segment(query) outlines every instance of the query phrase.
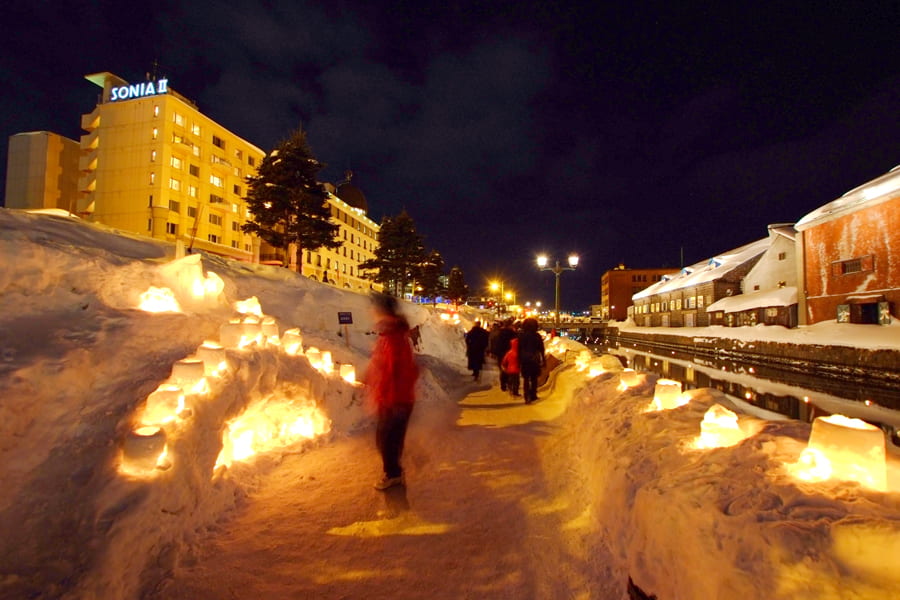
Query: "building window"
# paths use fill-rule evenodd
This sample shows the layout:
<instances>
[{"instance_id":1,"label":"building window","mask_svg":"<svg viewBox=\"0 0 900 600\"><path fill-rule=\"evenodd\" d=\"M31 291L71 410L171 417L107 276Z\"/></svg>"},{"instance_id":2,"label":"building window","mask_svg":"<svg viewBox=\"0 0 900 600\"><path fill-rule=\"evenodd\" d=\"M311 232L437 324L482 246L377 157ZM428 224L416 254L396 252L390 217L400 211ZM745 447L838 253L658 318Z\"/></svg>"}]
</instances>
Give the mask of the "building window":
<instances>
[{"instance_id":1,"label":"building window","mask_svg":"<svg viewBox=\"0 0 900 600\"><path fill-rule=\"evenodd\" d=\"M199 177L200 171L199 167L198 165L190 164L189 167L189 171L190 175L197 177Z\"/></svg>"},{"instance_id":2,"label":"building window","mask_svg":"<svg viewBox=\"0 0 900 600\"><path fill-rule=\"evenodd\" d=\"M249 155L247 160L249 165L251 166L255 166L256 162L255 158Z\"/></svg>"},{"instance_id":3,"label":"building window","mask_svg":"<svg viewBox=\"0 0 900 600\"><path fill-rule=\"evenodd\" d=\"M874 255L865 256L838 262L832 264L832 274L836 276L865 272L869 272L874 270Z\"/></svg>"},{"instance_id":4,"label":"building window","mask_svg":"<svg viewBox=\"0 0 900 600\"><path fill-rule=\"evenodd\" d=\"M698 295L697 298L697 307L699 308L703 308L704 306L704 298L706 298L702 295Z\"/></svg>"},{"instance_id":5,"label":"building window","mask_svg":"<svg viewBox=\"0 0 900 600\"><path fill-rule=\"evenodd\" d=\"M175 223L171 223L167 222L166 225L166 233L170 235L177 235L177 226Z\"/></svg>"},{"instance_id":6,"label":"building window","mask_svg":"<svg viewBox=\"0 0 900 600\"><path fill-rule=\"evenodd\" d=\"M211 174L210 177L210 183L217 187L221 188L224 187L224 182L222 178L216 175Z\"/></svg>"},{"instance_id":7,"label":"building window","mask_svg":"<svg viewBox=\"0 0 900 600\"><path fill-rule=\"evenodd\" d=\"M223 139L213 134L212 138L212 142L214 146L224 149L225 147L225 143Z\"/></svg>"},{"instance_id":8,"label":"building window","mask_svg":"<svg viewBox=\"0 0 900 600\"><path fill-rule=\"evenodd\" d=\"M194 145L192 148L192 152L194 156L199 158L201 155L201 151L199 146Z\"/></svg>"},{"instance_id":9,"label":"building window","mask_svg":"<svg viewBox=\"0 0 900 600\"><path fill-rule=\"evenodd\" d=\"M777 285L778 285L778 288L782 288L786 287L786 281L779 281Z\"/></svg>"},{"instance_id":10,"label":"building window","mask_svg":"<svg viewBox=\"0 0 900 600\"><path fill-rule=\"evenodd\" d=\"M181 184L180 180L174 178L170 178L169 183L169 188L175 191L180 191L181 189Z\"/></svg>"},{"instance_id":11,"label":"building window","mask_svg":"<svg viewBox=\"0 0 900 600\"><path fill-rule=\"evenodd\" d=\"M781 261L786 259L786 252L780 252L778 255L778 260Z\"/></svg>"},{"instance_id":12,"label":"building window","mask_svg":"<svg viewBox=\"0 0 900 600\"><path fill-rule=\"evenodd\" d=\"M214 214L210 214L209 217L209 222L212 224L217 226L221 226L223 222L223 217L220 215Z\"/></svg>"},{"instance_id":13,"label":"building window","mask_svg":"<svg viewBox=\"0 0 900 600\"><path fill-rule=\"evenodd\" d=\"M198 196L198 190L197 186L191 185L189 185L188 192L189 196L195 198L199 197Z\"/></svg>"},{"instance_id":14,"label":"building window","mask_svg":"<svg viewBox=\"0 0 900 600\"><path fill-rule=\"evenodd\" d=\"M233 172L235 176L241 178L242 176L242 172L241 168L237 167L234 167Z\"/></svg>"},{"instance_id":15,"label":"building window","mask_svg":"<svg viewBox=\"0 0 900 600\"><path fill-rule=\"evenodd\" d=\"M242 150L238 149L235 149L235 155L236 159L241 160L243 159L243 154Z\"/></svg>"},{"instance_id":16,"label":"building window","mask_svg":"<svg viewBox=\"0 0 900 600\"><path fill-rule=\"evenodd\" d=\"M236 221L234 221L231 223L231 227L232 231L238 232L240 229L240 224Z\"/></svg>"},{"instance_id":17,"label":"building window","mask_svg":"<svg viewBox=\"0 0 900 600\"><path fill-rule=\"evenodd\" d=\"M184 116L176 112L174 113L173 114L173 120L176 125L183 127L184 125Z\"/></svg>"},{"instance_id":18,"label":"building window","mask_svg":"<svg viewBox=\"0 0 900 600\"><path fill-rule=\"evenodd\" d=\"M239 249L239 242L236 240L232 240L231 245L233 248L238 249Z\"/></svg>"},{"instance_id":19,"label":"building window","mask_svg":"<svg viewBox=\"0 0 900 600\"><path fill-rule=\"evenodd\" d=\"M153 128L152 131L152 139L155 140L158 138L158 128Z\"/></svg>"},{"instance_id":20,"label":"building window","mask_svg":"<svg viewBox=\"0 0 900 600\"><path fill-rule=\"evenodd\" d=\"M173 200L169 200L169 209L177 213L181 212L180 211L180 203L177 201Z\"/></svg>"},{"instance_id":21,"label":"building window","mask_svg":"<svg viewBox=\"0 0 900 600\"><path fill-rule=\"evenodd\" d=\"M234 203L232 203L231 205L232 209L231 207L232 212L236 214L239 212L239 208L238 204Z\"/></svg>"},{"instance_id":22,"label":"building window","mask_svg":"<svg viewBox=\"0 0 900 600\"><path fill-rule=\"evenodd\" d=\"M157 152L156 150L152 150L151 153L151 159L150 157L151 162L156 162Z\"/></svg>"},{"instance_id":23,"label":"building window","mask_svg":"<svg viewBox=\"0 0 900 600\"><path fill-rule=\"evenodd\" d=\"M191 218L196 218L197 214L197 210L196 206L188 206L187 209L187 216Z\"/></svg>"},{"instance_id":24,"label":"building window","mask_svg":"<svg viewBox=\"0 0 900 600\"><path fill-rule=\"evenodd\" d=\"M154 105L153 110L153 115L154 117L158 117L159 115L159 107L158 105Z\"/></svg>"},{"instance_id":25,"label":"building window","mask_svg":"<svg viewBox=\"0 0 900 600\"><path fill-rule=\"evenodd\" d=\"M754 291L758 291L760 288L761 287L757 284L758 285L754 285L753 289Z\"/></svg>"},{"instance_id":26,"label":"building window","mask_svg":"<svg viewBox=\"0 0 900 600\"><path fill-rule=\"evenodd\" d=\"M233 190L236 195L240 195L242 194L242 190L241 186L237 185L233 185Z\"/></svg>"},{"instance_id":27,"label":"building window","mask_svg":"<svg viewBox=\"0 0 900 600\"><path fill-rule=\"evenodd\" d=\"M191 126L191 130L192 134L200 136L201 132L201 128L199 124L195 123Z\"/></svg>"},{"instance_id":28,"label":"building window","mask_svg":"<svg viewBox=\"0 0 900 600\"><path fill-rule=\"evenodd\" d=\"M217 244L221 242L221 236L214 234L208 234L208 241L212 242Z\"/></svg>"},{"instance_id":29,"label":"building window","mask_svg":"<svg viewBox=\"0 0 900 600\"><path fill-rule=\"evenodd\" d=\"M170 163L173 168L176 169L181 170L183 167L183 163L181 159L173 155L170 159Z\"/></svg>"},{"instance_id":30,"label":"building window","mask_svg":"<svg viewBox=\"0 0 900 600\"><path fill-rule=\"evenodd\" d=\"M152 186L155 182L155 172L151 172L149 178L149 182Z\"/></svg>"}]
</instances>

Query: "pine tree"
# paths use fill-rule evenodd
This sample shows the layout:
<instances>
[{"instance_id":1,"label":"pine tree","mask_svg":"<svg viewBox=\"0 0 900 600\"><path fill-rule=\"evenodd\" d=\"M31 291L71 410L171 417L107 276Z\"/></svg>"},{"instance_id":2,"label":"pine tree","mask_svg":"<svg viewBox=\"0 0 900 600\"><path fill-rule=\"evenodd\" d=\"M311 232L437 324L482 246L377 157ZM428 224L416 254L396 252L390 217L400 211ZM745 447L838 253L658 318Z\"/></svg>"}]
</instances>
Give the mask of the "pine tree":
<instances>
[{"instance_id":1,"label":"pine tree","mask_svg":"<svg viewBox=\"0 0 900 600\"><path fill-rule=\"evenodd\" d=\"M468 296L468 287L465 282L463 272L458 266L454 266L449 272L447 292L448 298L453 301L457 308L460 303L465 302Z\"/></svg>"},{"instance_id":2,"label":"pine tree","mask_svg":"<svg viewBox=\"0 0 900 600\"><path fill-rule=\"evenodd\" d=\"M437 297L445 292L442 279L444 266L443 258L437 250L432 250L426 257L423 263L419 266L417 280L418 285L421 287L421 296L432 298L433 304L436 304Z\"/></svg>"},{"instance_id":3,"label":"pine tree","mask_svg":"<svg viewBox=\"0 0 900 600\"><path fill-rule=\"evenodd\" d=\"M284 249L284 267L289 265L290 244L297 244L298 257L302 249L313 251L321 247L333 249L341 246L342 242L338 239L339 225L331 221L331 212L327 200L327 192L317 178L317 173L326 166L317 161L313 155L302 129L298 129L286 140L280 143L277 148L262 160L256 175L247 178L248 194L245 199L250 213L250 220L241 227L244 232L255 234L274 247Z\"/></svg>"},{"instance_id":4,"label":"pine tree","mask_svg":"<svg viewBox=\"0 0 900 600\"><path fill-rule=\"evenodd\" d=\"M404 209L397 217L386 217L382 220L378 236L378 246L374 253L374 257L358 265L360 270L370 271L364 276L384 285L386 290L396 296L401 296L410 282L416 277L420 265L424 262L426 255L422 237L416 231L413 220Z\"/></svg>"}]
</instances>

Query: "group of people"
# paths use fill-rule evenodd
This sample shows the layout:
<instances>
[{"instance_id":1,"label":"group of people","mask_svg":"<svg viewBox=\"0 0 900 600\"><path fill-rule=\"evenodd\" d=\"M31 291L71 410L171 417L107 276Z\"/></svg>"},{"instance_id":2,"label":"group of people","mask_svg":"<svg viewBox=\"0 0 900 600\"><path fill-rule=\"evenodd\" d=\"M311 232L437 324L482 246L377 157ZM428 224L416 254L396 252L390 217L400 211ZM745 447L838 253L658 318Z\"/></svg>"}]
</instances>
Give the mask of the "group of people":
<instances>
[{"instance_id":1,"label":"group of people","mask_svg":"<svg viewBox=\"0 0 900 600\"><path fill-rule=\"evenodd\" d=\"M538 321L531 317L519 322L512 319L494 322L489 333L478 320L465 336L468 367L472 372L474 381L480 381L480 375L487 357L491 356L497 363L500 373L500 386L502 391L508 391L515 397L523 396L527 405L537 400L537 384L539 375L545 363L545 351L542 337L538 332ZM520 376L522 385L522 394L520 394Z\"/></svg>"},{"instance_id":2,"label":"group of people","mask_svg":"<svg viewBox=\"0 0 900 600\"><path fill-rule=\"evenodd\" d=\"M413 329L399 310L398 301L394 297L384 294L372 294L372 305L375 328L378 334L364 379L376 413L376 444L382 459L384 476L374 484L376 489L382 490L405 485L405 476L400 463L406 432L415 401L415 385L419 374L412 347L418 349L421 338L418 326ZM474 379L478 381L487 356L492 356L500 368L500 387L516 397L520 397L520 375L525 404L529 404L537 400L537 381L545 362L545 350L536 319L528 318L520 322L511 319L493 324L489 333L478 320L465 336L468 364Z\"/></svg>"}]
</instances>

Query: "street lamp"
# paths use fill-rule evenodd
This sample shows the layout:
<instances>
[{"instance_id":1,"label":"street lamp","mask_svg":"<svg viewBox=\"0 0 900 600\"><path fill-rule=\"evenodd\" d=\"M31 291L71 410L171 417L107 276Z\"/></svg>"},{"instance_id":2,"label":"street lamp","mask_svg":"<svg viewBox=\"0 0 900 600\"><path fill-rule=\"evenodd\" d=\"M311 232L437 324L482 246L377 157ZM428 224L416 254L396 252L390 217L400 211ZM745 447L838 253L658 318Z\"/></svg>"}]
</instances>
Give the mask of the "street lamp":
<instances>
[{"instance_id":1,"label":"street lamp","mask_svg":"<svg viewBox=\"0 0 900 600\"><path fill-rule=\"evenodd\" d=\"M579 260L578 254L570 254L568 257L568 267L562 267L557 259L554 267L547 266L549 261L547 255L539 255L536 262L540 270L548 270L554 273L556 278L555 283L555 328L559 329L560 319L560 276L563 271L573 270L577 267Z\"/></svg>"},{"instance_id":2,"label":"street lamp","mask_svg":"<svg viewBox=\"0 0 900 600\"><path fill-rule=\"evenodd\" d=\"M492 281L489 285L489 289L493 292L497 299L496 305L498 317L499 319L500 311L500 305L503 299L504 295L503 288L504 290L504 283L501 281Z\"/></svg>"}]
</instances>

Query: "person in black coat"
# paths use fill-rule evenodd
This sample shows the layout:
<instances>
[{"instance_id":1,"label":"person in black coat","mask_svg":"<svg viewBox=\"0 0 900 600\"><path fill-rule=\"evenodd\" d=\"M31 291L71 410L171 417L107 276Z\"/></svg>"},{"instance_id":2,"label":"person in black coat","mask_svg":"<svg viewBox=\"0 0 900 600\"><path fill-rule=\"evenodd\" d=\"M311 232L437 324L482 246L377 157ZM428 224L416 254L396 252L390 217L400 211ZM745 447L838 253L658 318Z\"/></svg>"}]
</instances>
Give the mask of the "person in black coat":
<instances>
[{"instance_id":1,"label":"person in black coat","mask_svg":"<svg viewBox=\"0 0 900 600\"><path fill-rule=\"evenodd\" d=\"M496 334L491 341L490 348L490 353L495 356L497 361L500 375L500 386L502 391L506 391L508 384L508 379L502 368L499 368L500 364L510 349L511 341L518 336L513 328L513 322L511 318L499 324Z\"/></svg>"},{"instance_id":2,"label":"person in black coat","mask_svg":"<svg viewBox=\"0 0 900 600\"><path fill-rule=\"evenodd\" d=\"M489 336L487 331L482 327L480 321L475 321L473 328L465 335L466 349L466 354L468 362L468 368L472 371L474 380L479 382L481 372L485 359Z\"/></svg>"},{"instance_id":3,"label":"person in black coat","mask_svg":"<svg viewBox=\"0 0 900 600\"><path fill-rule=\"evenodd\" d=\"M524 401L529 404L537 400L537 380L545 361L545 352L543 340L538 331L538 321L533 318L527 318L522 324L522 329L518 336L518 348L520 368L522 378Z\"/></svg>"}]
</instances>

